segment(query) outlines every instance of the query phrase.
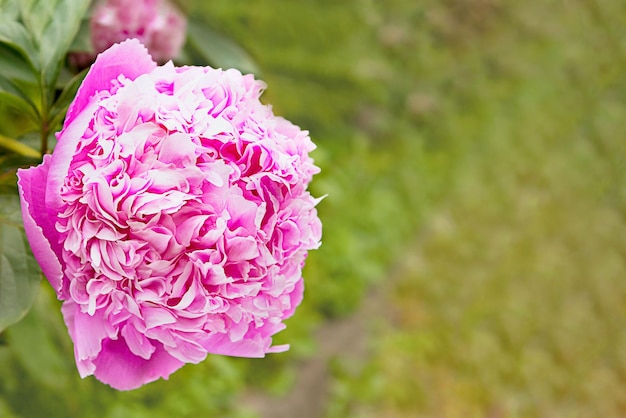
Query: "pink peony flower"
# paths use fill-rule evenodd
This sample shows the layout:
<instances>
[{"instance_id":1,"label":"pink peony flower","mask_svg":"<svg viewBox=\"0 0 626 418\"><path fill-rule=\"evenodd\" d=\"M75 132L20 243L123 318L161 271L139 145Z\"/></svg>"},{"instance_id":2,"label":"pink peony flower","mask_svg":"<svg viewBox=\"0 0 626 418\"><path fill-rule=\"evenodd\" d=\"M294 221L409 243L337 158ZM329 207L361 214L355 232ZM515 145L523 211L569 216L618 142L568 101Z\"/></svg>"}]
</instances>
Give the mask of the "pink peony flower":
<instances>
[{"instance_id":1,"label":"pink peony flower","mask_svg":"<svg viewBox=\"0 0 626 418\"><path fill-rule=\"evenodd\" d=\"M172 5L166 0L101 0L94 9L91 20L91 32L92 44L97 53L104 51L116 43L132 38L136 38L146 46L154 59L159 62L165 62L178 56L186 37L186 18Z\"/></svg>"},{"instance_id":2,"label":"pink peony flower","mask_svg":"<svg viewBox=\"0 0 626 418\"><path fill-rule=\"evenodd\" d=\"M321 227L315 208L318 201L309 194L306 186L318 171L308 153L315 148L306 131L275 115L258 100L265 84L237 71L197 67L157 66L136 39L113 46L97 58L70 107L54 153L45 157L41 165L17 172L26 233L38 263L63 303L62 312L75 348L77 367L82 378L90 374L117 389L128 390L170 374L186 363L199 363L208 353L253 357L286 350L288 346L271 346L272 336L285 327L283 320L292 315L303 296L301 271L308 251L320 245Z\"/></svg>"}]
</instances>

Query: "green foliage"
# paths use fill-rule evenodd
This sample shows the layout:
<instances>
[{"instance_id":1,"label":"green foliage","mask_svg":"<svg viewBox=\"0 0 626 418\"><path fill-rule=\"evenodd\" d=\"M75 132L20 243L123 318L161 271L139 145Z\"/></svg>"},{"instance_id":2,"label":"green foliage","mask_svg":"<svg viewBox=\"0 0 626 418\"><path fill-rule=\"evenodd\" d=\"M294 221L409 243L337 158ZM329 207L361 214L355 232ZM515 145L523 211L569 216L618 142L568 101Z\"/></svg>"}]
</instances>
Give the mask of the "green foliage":
<instances>
[{"instance_id":1,"label":"green foliage","mask_svg":"<svg viewBox=\"0 0 626 418\"><path fill-rule=\"evenodd\" d=\"M30 36L26 29L19 21L15 20L18 15L11 13L3 13L0 17L0 42L16 50L30 65L32 69L36 70L39 63L37 59L36 49Z\"/></svg>"},{"instance_id":2,"label":"green foliage","mask_svg":"<svg viewBox=\"0 0 626 418\"><path fill-rule=\"evenodd\" d=\"M80 27L80 23L89 5L89 0L19 0L20 10L20 15L23 26L16 22L11 22L11 26L15 26L15 30L20 33L12 36L14 43L27 48L22 50L27 56L40 77L40 85L51 101L55 85L64 57ZM23 33L27 34L28 41L23 39Z\"/></svg>"},{"instance_id":3,"label":"green foliage","mask_svg":"<svg viewBox=\"0 0 626 418\"><path fill-rule=\"evenodd\" d=\"M0 77L0 102L12 107L16 110L30 117L34 121L38 121L39 118L37 109L32 101L27 97L9 80L1 76Z\"/></svg>"},{"instance_id":4,"label":"green foliage","mask_svg":"<svg viewBox=\"0 0 626 418\"><path fill-rule=\"evenodd\" d=\"M28 60L23 57L18 50L6 44L0 44L0 63L1 73L4 78L11 80L19 80L31 83L35 83L36 79L28 62Z\"/></svg>"},{"instance_id":5,"label":"green foliage","mask_svg":"<svg viewBox=\"0 0 626 418\"><path fill-rule=\"evenodd\" d=\"M3 0L0 4L0 104L7 105L30 117L33 124L30 129L40 131L40 148L41 154L48 149L47 140L63 116L62 112L67 106L68 94L62 96L61 101L55 103L57 84L66 54L79 30L82 19L89 5L89 0L56 0L52 1L26 0ZM26 154L22 154L19 147L8 147L11 151L25 155L32 155L32 150L26 150ZM75 92L75 86L71 85L70 92Z\"/></svg>"},{"instance_id":6,"label":"green foliage","mask_svg":"<svg viewBox=\"0 0 626 418\"><path fill-rule=\"evenodd\" d=\"M35 298L40 282L40 270L31 252L21 224L21 214L19 206L19 199L17 194L0 194L0 307L0 332L8 326L22 318L26 313Z\"/></svg>"},{"instance_id":7,"label":"green foliage","mask_svg":"<svg viewBox=\"0 0 626 418\"><path fill-rule=\"evenodd\" d=\"M32 158L37 159L41 158L41 154L39 152L22 142L0 135L0 147L4 148L8 150L13 151L18 154L23 156Z\"/></svg>"}]
</instances>

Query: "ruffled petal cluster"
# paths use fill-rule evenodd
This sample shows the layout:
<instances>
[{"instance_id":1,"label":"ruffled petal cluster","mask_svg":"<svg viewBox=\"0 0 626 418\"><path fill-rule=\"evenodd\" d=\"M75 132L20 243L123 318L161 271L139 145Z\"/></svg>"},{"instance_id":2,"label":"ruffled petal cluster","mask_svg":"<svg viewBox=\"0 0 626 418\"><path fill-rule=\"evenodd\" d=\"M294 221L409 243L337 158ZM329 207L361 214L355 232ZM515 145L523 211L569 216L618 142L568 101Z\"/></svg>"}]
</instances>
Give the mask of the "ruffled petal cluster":
<instances>
[{"instance_id":1,"label":"ruffled petal cluster","mask_svg":"<svg viewBox=\"0 0 626 418\"><path fill-rule=\"evenodd\" d=\"M55 151L40 166L18 172L26 232L38 261L63 303L62 312L74 343L78 370L82 376L92 375L118 389L131 389L169 374L184 364L201 362L209 353L262 358L266 353L285 350L287 346L271 346L272 336L284 328L283 320L292 315L303 294L302 268L308 251L320 246L321 226L315 207L318 201L306 189L317 169L308 153L315 148L306 131L277 116L258 100L265 84L237 71L197 67L156 66L139 42L132 40L115 46L99 56L71 105Z\"/></svg>"},{"instance_id":2,"label":"ruffled petal cluster","mask_svg":"<svg viewBox=\"0 0 626 418\"><path fill-rule=\"evenodd\" d=\"M132 38L137 39L145 45L154 59L160 63L177 57L185 41L187 19L167 0L100 0L95 7L90 21L92 44L97 53L103 52L114 44Z\"/></svg>"}]
</instances>

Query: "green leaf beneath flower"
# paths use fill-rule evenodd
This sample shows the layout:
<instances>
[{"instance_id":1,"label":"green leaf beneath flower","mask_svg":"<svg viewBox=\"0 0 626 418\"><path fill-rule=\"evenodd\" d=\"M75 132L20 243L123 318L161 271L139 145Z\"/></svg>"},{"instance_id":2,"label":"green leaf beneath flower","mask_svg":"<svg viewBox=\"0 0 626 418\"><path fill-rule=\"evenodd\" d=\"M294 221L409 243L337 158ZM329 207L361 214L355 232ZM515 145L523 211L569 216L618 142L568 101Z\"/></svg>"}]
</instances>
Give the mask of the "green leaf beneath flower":
<instances>
[{"instance_id":1,"label":"green leaf beneath flower","mask_svg":"<svg viewBox=\"0 0 626 418\"><path fill-rule=\"evenodd\" d=\"M60 316L55 296L51 294L51 288L47 286L41 289L32 308L24 318L19 323L7 330L7 340L16 360L21 364L30 377L45 387L57 390L66 386L74 367L71 363L71 356L66 356L57 342L59 335L68 340L64 325L59 324ZM54 312L56 317L50 314Z\"/></svg>"},{"instance_id":2,"label":"green leaf beneath flower","mask_svg":"<svg viewBox=\"0 0 626 418\"><path fill-rule=\"evenodd\" d=\"M41 271L31 252L25 236L21 216L19 197L15 192L9 194L7 189L0 197L0 331L21 319L31 308L38 290L41 279Z\"/></svg>"}]
</instances>

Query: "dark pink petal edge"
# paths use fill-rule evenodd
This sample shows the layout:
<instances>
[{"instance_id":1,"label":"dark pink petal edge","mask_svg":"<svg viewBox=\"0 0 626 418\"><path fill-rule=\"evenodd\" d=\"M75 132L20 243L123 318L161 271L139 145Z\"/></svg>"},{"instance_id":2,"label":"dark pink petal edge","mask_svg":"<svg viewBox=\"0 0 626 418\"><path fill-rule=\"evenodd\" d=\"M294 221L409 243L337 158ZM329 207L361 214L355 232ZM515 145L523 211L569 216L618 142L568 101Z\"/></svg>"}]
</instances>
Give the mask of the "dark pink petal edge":
<instances>
[{"instance_id":1,"label":"dark pink petal edge","mask_svg":"<svg viewBox=\"0 0 626 418\"><path fill-rule=\"evenodd\" d=\"M45 155L41 165L27 169L21 169L17 171L19 193L20 197L22 214L26 235L31 247L32 251L44 274L59 296L62 285L62 267L61 246L58 241L58 234L55 228L56 213L48 213L44 202L49 167L51 159L50 155Z\"/></svg>"}]
</instances>

